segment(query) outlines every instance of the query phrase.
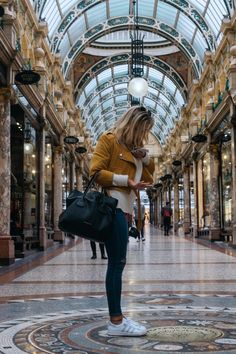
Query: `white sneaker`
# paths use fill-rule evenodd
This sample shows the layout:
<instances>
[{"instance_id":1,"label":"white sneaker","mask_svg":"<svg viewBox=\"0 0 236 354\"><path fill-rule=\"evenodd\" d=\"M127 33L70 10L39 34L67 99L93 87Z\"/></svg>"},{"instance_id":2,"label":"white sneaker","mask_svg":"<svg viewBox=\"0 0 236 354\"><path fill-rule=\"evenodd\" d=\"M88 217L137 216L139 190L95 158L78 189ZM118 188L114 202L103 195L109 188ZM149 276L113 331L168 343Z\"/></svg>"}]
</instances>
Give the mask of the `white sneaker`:
<instances>
[{"instance_id":1,"label":"white sneaker","mask_svg":"<svg viewBox=\"0 0 236 354\"><path fill-rule=\"evenodd\" d=\"M147 329L142 325L128 318L123 318L122 323L118 325L114 324L109 321L108 326L107 334L113 336L142 336L146 334L147 333Z\"/></svg>"},{"instance_id":2,"label":"white sneaker","mask_svg":"<svg viewBox=\"0 0 236 354\"><path fill-rule=\"evenodd\" d=\"M142 242L145 242L145 238L142 238Z\"/></svg>"}]
</instances>

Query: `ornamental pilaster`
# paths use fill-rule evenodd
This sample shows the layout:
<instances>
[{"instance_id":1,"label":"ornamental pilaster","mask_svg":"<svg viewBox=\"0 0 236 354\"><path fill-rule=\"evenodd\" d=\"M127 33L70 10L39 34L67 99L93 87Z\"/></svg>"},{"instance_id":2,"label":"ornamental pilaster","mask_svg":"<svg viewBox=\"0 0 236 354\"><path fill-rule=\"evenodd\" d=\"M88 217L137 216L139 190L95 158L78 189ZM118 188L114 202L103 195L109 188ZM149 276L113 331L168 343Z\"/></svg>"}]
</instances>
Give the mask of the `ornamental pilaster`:
<instances>
[{"instance_id":1,"label":"ornamental pilaster","mask_svg":"<svg viewBox=\"0 0 236 354\"><path fill-rule=\"evenodd\" d=\"M8 39L13 48L15 48L16 42L17 31L16 27L16 12L17 8L15 2L9 0L7 1L1 1L1 6L3 6L4 10L4 15L2 19L3 23L3 29L4 33Z\"/></svg>"},{"instance_id":2,"label":"ornamental pilaster","mask_svg":"<svg viewBox=\"0 0 236 354\"><path fill-rule=\"evenodd\" d=\"M44 162L45 154L45 137L46 135L45 124L46 108L44 104L41 108L40 112L40 116L42 121L41 127L39 133L39 201L40 205L39 216L39 232L40 246L41 250L45 250L47 247L47 236L45 224L45 169L45 160Z\"/></svg>"},{"instance_id":3,"label":"ornamental pilaster","mask_svg":"<svg viewBox=\"0 0 236 354\"><path fill-rule=\"evenodd\" d=\"M183 223L184 228L184 232L185 234L189 234L190 232L190 192L190 165L189 167L188 165L183 168L183 177L184 195L184 225Z\"/></svg>"},{"instance_id":4,"label":"ornamental pilaster","mask_svg":"<svg viewBox=\"0 0 236 354\"><path fill-rule=\"evenodd\" d=\"M53 151L54 169L54 178L53 182L54 188L54 198L53 202L54 208L53 218L54 230L54 241L58 241L61 243L65 242L64 241L64 233L59 229L58 225L59 217L62 211L62 158L63 148L61 145L54 147Z\"/></svg>"},{"instance_id":5,"label":"ornamental pilaster","mask_svg":"<svg viewBox=\"0 0 236 354\"><path fill-rule=\"evenodd\" d=\"M232 161L232 243L235 248L236 246L236 108L234 104L231 104L231 113L230 111L232 127L231 128L231 141Z\"/></svg>"},{"instance_id":6,"label":"ornamental pilaster","mask_svg":"<svg viewBox=\"0 0 236 354\"><path fill-rule=\"evenodd\" d=\"M179 219L179 184L178 186L179 182L177 178L173 181L174 199L173 216L173 222L174 232L175 234L178 233Z\"/></svg>"},{"instance_id":7,"label":"ornamental pilaster","mask_svg":"<svg viewBox=\"0 0 236 354\"><path fill-rule=\"evenodd\" d=\"M76 188L77 190L82 192L83 190L83 181L82 168L81 166L77 166L75 170L76 178ZM81 163L83 162L81 159Z\"/></svg>"},{"instance_id":8,"label":"ornamental pilaster","mask_svg":"<svg viewBox=\"0 0 236 354\"><path fill-rule=\"evenodd\" d=\"M7 88L0 89L0 264L5 265L10 264L14 262L14 244L10 236L10 203L11 195L10 197L11 177L11 167L10 132L10 104L11 90Z\"/></svg>"},{"instance_id":9,"label":"ornamental pilaster","mask_svg":"<svg viewBox=\"0 0 236 354\"><path fill-rule=\"evenodd\" d=\"M219 148L217 144L210 144L209 146L210 160L210 182L211 180L210 187L210 231L210 240L216 240L220 239L220 221L219 198L219 186L218 182L219 178Z\"/></svg>"},{"instance_id":10,"label":"ornamental pilaster","mask_svg":"<svg viewBox=\"0 0 236 354\"><path fill-rule=\"evenodd\" d=\"M194 212L192 216L193 220L192 219L192 224L193 236L194 238L198 237L199 219L198 192L198 160L197 162L198 153L195 151L194 150L192 154L193 166L193 178L194 196Z\"/></svg>"}]
</instances>

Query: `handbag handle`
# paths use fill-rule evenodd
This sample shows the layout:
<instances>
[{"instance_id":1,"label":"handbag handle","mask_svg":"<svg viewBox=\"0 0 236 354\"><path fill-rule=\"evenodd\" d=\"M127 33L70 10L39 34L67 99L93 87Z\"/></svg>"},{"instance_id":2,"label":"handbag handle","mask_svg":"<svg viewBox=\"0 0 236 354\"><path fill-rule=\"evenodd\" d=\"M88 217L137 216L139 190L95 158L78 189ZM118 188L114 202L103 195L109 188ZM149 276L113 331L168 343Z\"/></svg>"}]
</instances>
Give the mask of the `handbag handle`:
<instances>
[{"instance_id":1,"label":"handbag handle","mask_svg":"<svg viewBox=\"0 0 236 354\"><path fill-rule=\"evenodd\" d=\"M83 196L84 198L91 187L93 183L98 175L100 171L98 171L92 176L91 177L86 188L84 192Z\"/></svg>"}]
</instances>

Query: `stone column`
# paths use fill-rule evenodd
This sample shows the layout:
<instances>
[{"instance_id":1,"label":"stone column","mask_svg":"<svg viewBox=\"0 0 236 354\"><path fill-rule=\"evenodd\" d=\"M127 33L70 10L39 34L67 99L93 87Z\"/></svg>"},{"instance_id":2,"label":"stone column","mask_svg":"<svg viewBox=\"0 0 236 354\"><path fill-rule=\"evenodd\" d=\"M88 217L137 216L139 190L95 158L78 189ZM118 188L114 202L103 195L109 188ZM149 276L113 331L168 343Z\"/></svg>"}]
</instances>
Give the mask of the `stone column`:
<instances>
[{"instance_id":1,"label":"stone column","mask_svg":"<svg viewBox=\"0 0 236 354\"><path fill-rule=\"evenodd\" d=\"M39 215L39 231L40 249L44 251L47 247L47 236L45 224L45 165L44 161L45 155L45 132L44 123L43 123L40 130L39 135L39 189L39 202L40 206ZM42 114L44 117L44 111L45 107L42 107Z\"/></svg>"},{"instance_id":2,"label":"stone column","mask_svg":"<svg viewBox=\"0 0 236 354\"><path fill-rule=\"evenodd\" d=\"M69 179L69 191L72 191L74 189L75 173L75 163L73 159L71 159L69 166L70 167L69 172L70 172Z\"/></svg>"},{"instance_id":3,"label":"stone column","mask_svg":"<svg viewBox=\"0 0 236 354\"><path fill-rule=\"evenodd\" d=\"M193 177L194 195L194 201L195 205L193 218L192 222L193 230L193 238L199 237L198 236L199 219L198 214L199 214L198 207L198 163L195 157L193 156L192 155L193 161ZM192 153L196 155L198 154L196 153Z\"/></svg>"},{"instance_id":4,"label":"stone column","mask_svg":"<svg viewBox=\"0 0 236 354\"><path fill-rule=\"evenodd\" d=\"M82 191L83 191L83 180L81 167L76 167L75 171L76 175L76 186L77 190Z\"/></svg>"},{"instance_id":5,"label":"stone column","mask_svg":"<svg viewBox=\"0 0 236 354\"><path fill-rule=\"evenodd\" d=\"M173 217L173 222L174 232L175 234L178 233L179 223L178 225L179 219L179 192L178 179L176 178L173 183L174 191L174 200Z\"/></svg>"},{"instance_id":6,"label":"stone column","mask_svg":"<svg viewBox=\"0 0 236 354\"><path fill-rule=\"evenodd\" d=\"M233 104L231 108L232 114L231 112L232 117L231 121L232 125L231 132L231 139L232 159L232 244L236 249L236 108Z\"/></svg>"},{"instance_id":7,"label":"stone column","mask_svg":"<svg viewBox=\"0 0 236 354\"><path fill-rule=\"evenodd\" d=\"M1 1L1 4L4 8L5 13L3 17L3 29L4 33L8 39L12 47L15 47L16 41L17 26L15 6L17 5L12 1L3 1L3 4Z\"/></svg>"},{"instance_id":8,"label":"stone column","mask_svg":"<svg viewBox=\"0 0 236 354\"><path fill-rule=\"evenodd\" d=\"M190 168L189 166L185 166L183 172L183 179L184 197L184 226L183 224L184 230L184 234L189 234L190 232L190 190Z\"/></svg>"},{"instance_id":9,"label":"stone column","mask_svg":"<svg viewBox=\"0 0 236 354\"><path fill-rule=\"evenodd\" d=\"M54 210L53 214L54 236L54 241L58 241L61 243L65 242L64 241L64 234L58 227L59 215L61 214L62 210L62 154L63 150L62 146L58 146L54 147L54 178L53 183L54 189L53 212Z\"/></svg>"},{"instance_id":10,"label":"stone column","mask_svg":"<svg viewBox=\"0 0 236 354\"><path fill-rule=\"evenodd\" d=\"M210 153L210 178L211 182L210 189L210 226L211 224L210 230L209 237L211 241L218 240L220 239L220 235L221 231L220 226L220 217L219 194L219 182L218 184L219 176L219 156L218 145L214 144L211 144L209 149Z\"/></svg>"},{"instance_id":11,"label":"stone column","mask_svg":"<svg viewBox=\"0 0 236 354\"><path fill-rule=\"evenodd\" d=\"M15 257L14 243L10 236L10 195L11 173L11 167L10 144L10 98L11 94L10 89L0 89L0 265L8 265L14 263Z\"/></svg>"}]
</instances>

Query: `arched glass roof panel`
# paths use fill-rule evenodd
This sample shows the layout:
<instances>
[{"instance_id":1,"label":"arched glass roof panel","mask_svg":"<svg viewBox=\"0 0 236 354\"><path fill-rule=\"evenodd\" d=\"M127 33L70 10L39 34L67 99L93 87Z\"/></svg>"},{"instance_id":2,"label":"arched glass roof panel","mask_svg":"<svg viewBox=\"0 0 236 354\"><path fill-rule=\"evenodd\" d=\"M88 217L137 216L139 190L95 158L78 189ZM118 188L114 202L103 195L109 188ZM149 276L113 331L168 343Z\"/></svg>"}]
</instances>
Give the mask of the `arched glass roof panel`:
<instances>
[{"instance_id":1,"label":"arched glass roof panel","mask_svg":"<svg viewBox=\"0 0 236 354\"><path fill-rule=\"evenodd\" d=\"M80 16L77 21L74 22L71 26L68 31L70 35L70 37L72 41L73 44L79 37L83 35L83 33L87 31L87 27L86 25L85 18L84 16Z\"/></svg>"},{"instance_id":2,"label":"arched glass roof panel","mask_svg":"<svg viewBox=\"0 0 236 354\"><path fill-rule=\"evenodd\" d=\"M207 50L207 47L205 45L206 43L203 38L200 32L201 31L197 31L195 35L193 43L194 45L198 50L199 55L201 60L203 60L205 51Z\"/></svg>"},{"instance_id":3,"label":"arched glass roof panel","mask_svg":"<svg viewBox=\"0 0 236 354\"><path fill-rule=\"evenodd\" d=\"M94 80L93 78L85 88L85 92L87 96L92 92L94 91L97 85L95 77Z\"/></svg>"},{"instance_id":4,"label":"arched glass roof panel","mask_svg":"<svg viewBox=\"0 0 236 354\"><path fill-rule=\"evenodd\" d=\"M150 1L144 0L139 0L138 5L139 13L143 14L142 15L142 16L153 17L153 12L155 4L155 0L148 0Z\"/></svg>"},{"instance_id":5,"label":"arched glass roof panel","mask_svg":"<svg viewBox=\"0 0 236 354\"><path fill-rule=\"evenodd\" d=\"M113 92L113 88L112 87L108 87L108 88L100 92L101 97L105 96L110 93Z\"/></svg>"},{"instance_id":6,"label":"arched glass roof panel","mask_svg":"<svg viewBox=\"0 0 236 354\"><path fill-rule=\"evenodd\" d=\"M102 103L103 109L107 109L105 108L112 106L114 103L113 99L109 99L109 100L104 101L103 105Z\"/></svg>"},{"instance_id":7,"label":"arched glass roof panel","mask_svg":"<svg viewBox=\"0 0 236 354\"><path fill-rule=\"evenodd\" d=\"M164 104L165 102L168 106L170 102L167 98L167 97L160 93L159 96L159 97L163 102L164 100ZM156 93L155 91L155 93L154 96ZM149 90L150 92L150 89Z\"/></svg>"},{"instance_id":8,"label":"arched glass roof panel","mask_svg":"<svg viewBox=\"0 0 236 354\"><path fill-rule=\"evenodd\" d=\"M75 3L75 0L67 0L65 1L61 1L61 5L60 3L61 10L63 14L67 12Z\"/></svg>"},{"instance_id":9,"label":"arched glass roof panel","mask_svg":"<svg viewBox=\"0 0 236 354\"><path fill-rule=\"evenodd\" d=\"M181 33L185 33L185 37L191 44L192 38L196 29L196 26L190 18L188 18L182 13L180 13L179 16L177 23L176 29Z\"/></svg>"},{"instance_id":10,"label":"arched glass roof panel","mask_svg":"<svg viewBox=\"0 0 236 354\"><path fill-rule=\"evenodd\" d=\"M158 1L157 12L156 20L161 21L168 24L173 27L174 27L176 20L176 18L178 11L176 8L168 4L161 1Z\"/></svg>"},{"instance_id":11,"label":"arched glass roof panel","mask_svg":"<svg viewBox=\"0 0 236 354\"><path fill-rule=\"evenodd\" d=\"M123 89L127 89L127 83L121 83L123 84L118 84L114 85L114 89L117 90Z\"/></svg>"},{"instance_id":12,"label":"arched glass roof panel","mask_svg":"<svg viewBox=\"0 0 236 354\"><path fill-rule=\"evenodd\" d=\"M115 102L118 103L122 102L123 101L127 102L128 100L128 96L126 95L119 95L121 96L116 96L115 98Z\"/></svg>"},{"instance_id":13,"label":"arched glass roof panel","mask_svg":"<svg viewBox=\"0 0 236 354\"><path fill-rule=\"evenodd\" d=\"M149 68L148 72L148 76L150 80L155 80L161 82L162 82L164 76L161 72L157 72L155 69L151 68ZM147 72L146 75L147 77Z\"/></svg>"},{"instance_id":14,"label":"arched glass roof panel","mask_svg":"<svg viewBox=\"0 0 236 354\"><path fill-rule=\"evenodd\" d=\"M98 79L98 83L101 84L104 82L106 82L108 79L109 78L112 76L112 72L110 68L106 70L101 72L102 73L98 74L97 79Z\"/></svg>"},{"instance_id":15,"label":"arched glass roof panel","mask_svg":"<svg viewBox=\"0 0 236 354\"><path fill-rule=\"evenodd\" d=\"M176 87L174 83L167 77L165 77L164 82L165 86L168 87L169 91L173 94L175 93L176 89Z\"/></svg>"},{"instance_id":16,"label":"arched glass roof panel","mask_svg":"<svg viewBox=\"0 0 236 354\"><path fill-rule=\"evenodd\" d=\"M121 1L119 0L110 0L109 2L109 6L110 16L113 17L120 16L124 16L128 14L129 12L129 1L125 1L121 6Z\"/></svg>"},{"instance_id":17,"label":"arched glass roof panel","mask_svg":"<svg viewBox=\"0 0 236 354\"><path fill-rule=\"evenodd\" d=\"M221 22L223 19L224 15L230 14L229 13L224 1L222 0L189 0L190 3L197 8L202 15L203 15L207 22L209 26L213 31L216 37L219 35L220 30Z\"/></svg>"},{"instance_id":18,"label":"arched glass roof panel","mask_svg":"<svg viewBox=\"0 0 236 354\"><path fill-rule=\"evenodd\" d=\"M87 18L88 22L88 26L89 28L93 27L98 24L105 21L107 19L106 12L106 2L103 2L99 4L90 8L86 13Z\"/></svg>"},{"instance_id":19,"label":"arched glass roof panel","mask_svg":"<svg viewBox=\"0 0 236 354\"><path fill-rule=\"evenodd\" d=\"M128 66L126 65L118 65L120 66L115 66L114 69L114 77L118 77L120 76L127 75L128 73Z\"/></svg>"},{"instance_id":20,"label":"arched glass roof panel","mask_svg":"<svg viewBox=\"0 0 236 354\"><path fill-rule=\"evenodd\" d=\"M182 96L179 91L178 89L175 94L175 97L180 106L184 105L185 102L184 101Z\"/></svg>"},{"instance_id":21,"label":"arched glass roof panel","mask_svg":"<svg viewBox=\"0 0 236 354\"><path fill-rule=\"evenodd\" d=\"M71 46L69 37L68 33L66 33L62 40L60 48L60 55L63 57L65 57L68 52L69 51Z\"/></svg>"}]
</instances>

